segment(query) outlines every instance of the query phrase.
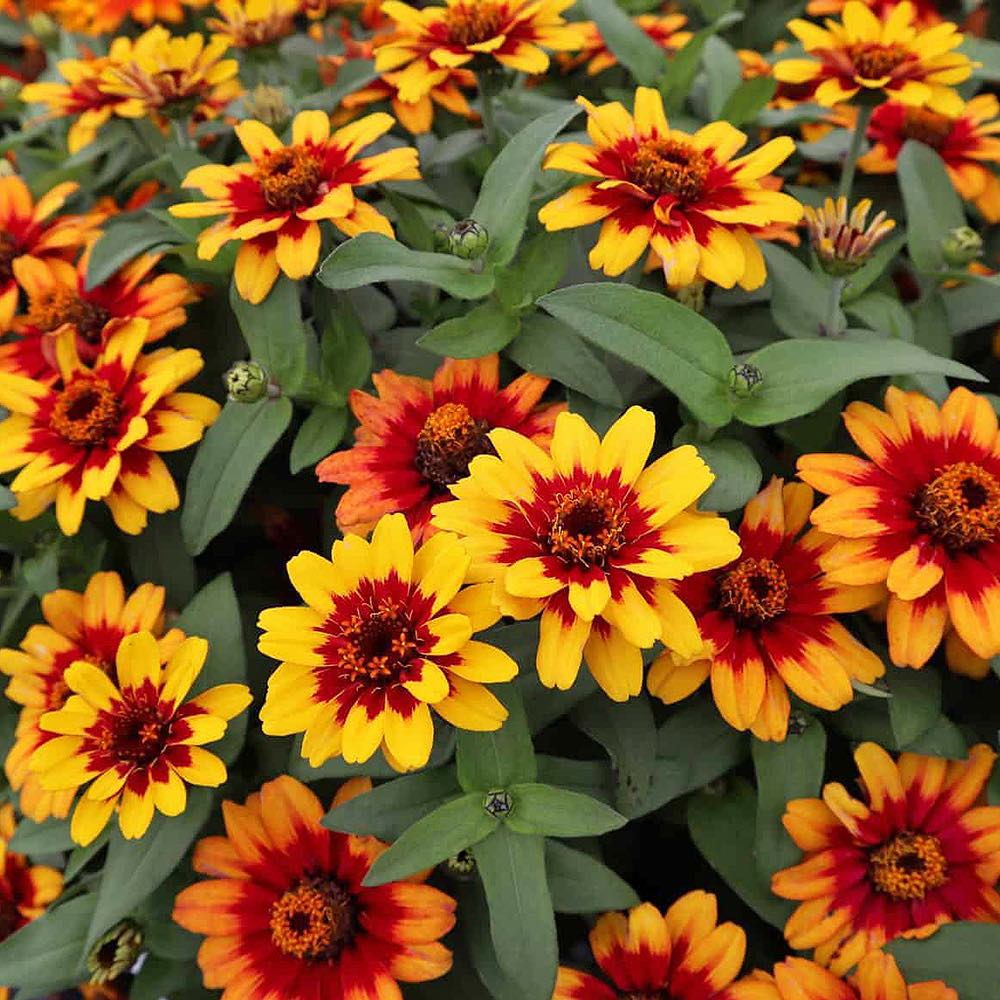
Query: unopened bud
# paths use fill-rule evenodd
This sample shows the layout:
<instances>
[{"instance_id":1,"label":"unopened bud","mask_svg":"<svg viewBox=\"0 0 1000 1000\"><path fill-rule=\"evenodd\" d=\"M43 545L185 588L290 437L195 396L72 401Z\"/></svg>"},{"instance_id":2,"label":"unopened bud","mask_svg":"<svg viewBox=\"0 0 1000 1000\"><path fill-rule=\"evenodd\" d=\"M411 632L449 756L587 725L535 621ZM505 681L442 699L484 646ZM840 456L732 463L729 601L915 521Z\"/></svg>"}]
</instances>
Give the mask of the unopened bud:
<instances>
[{"instance_id":1,"label":"unopened bud","mask_svg":"<svg viewBox=\"0 0 1000 1000\"><path fill-rule=\"evenodd\" d=\"M465 849L443 861L440 867L450 876L459 881L469 881L474 877L476 870L476 861L469 850Z\"/></svg>"},{"instance_id":2,"label":"unopened bud","mask_svg":"<svg viewBox=\"0 0 1000 1000\"><path fill-rule=\"evenodd\" d=\"M706 283L703 279L697 278L688 284L673 290L673 294L678 302L698 313L702 313L705 307L706 299Z\"/></svg>"},{"instance_id":3,"label":"unopened bud","mask_svg":"<svg viewBox=\"0 0 1000 1000\"><path fill-rule=\"evenodd\" d=\"M757 366L750 363L740 363L732 367L728 375L728 385L731 392L739 398L746 398L754 394L759 388L764 380L763 374Z\"/></svg>"},{"instance_id":4,"label":"unopened bud","mask_svg":"<svg viewBox=\"0 0 1000 1000\"><path fill-rule=\"evenodd\" d=\"M259 121L273 129L280 130L291 119L292 112L283 90L273 86L261 83L257 85L252 91L245 96L243 101L244 111L247 117Z\"/></svg>"},{"instance_id":5,"label":"unopened bud","mask_svg":"<svg viewBox=\"0 0 1000 1000\"><path fill-rule=\"evenodd\" d=\"M946 262L952 267L964 267L983 255L983 239L975 230L968 226L962 226L952 229L942 241L942 249Z\"/></svg>"},{"instance_id":6,"label":"unopened bud","mask_svg":"<svg viewBox=\"0 0 1000 1000\"><path fill-rule=\"evenodd\" d=\"M486 228L474 220L466 219L457 223L451 228L450 237L450 250L453 255L465 259L479 259L484 255L489 245L490 237Z\"/></svg>"},{"instance_id":7,"label":"unopened bud","mask_svg":"<svg viewBox=\"0 0 1000 1000\"><path fill-rule=\"evenodd\" d=\"M269 393L269 380L267 372L259 363L252 361L240 361L233 364L224 375L223 379L229 399L234 402L243 403L255 403Z\"/></svg>"},{"instance_id":8,"label":"unopened bud","mask_svg":"<svg viewBox=\"0 0 1000 1000\"><path fill-rule=\"evenodd\" d=\"M134 965L139 955L144 937L142 929L134 921L126 919L116 925L97 940L88 954L87 965L91 983L100 984L111 982L128 972Z\"/></svg>"},{"instance_id":9,"label":"unopened bud","mask_svg":"<svg viewBox=\"0 0 1000 1000\"><path fill-rule=\"evenodd\" d=\"M508 815L511 811L513 807L513 799L510 793L505 790L492 790L487 793L483 804L484 810L490 815L496 818Z\"/></svg>"},{"instance_id":10,"label":"unopened bud","mask_svg":"<svg viewBox=\"0 0 1000 1000\"><path fill-rule=\"evenodd\" d=\"M433 239L433 249L437 252L446 253L450 253L451 247L451 234L452 226L446 223L439 223L434 226L432 231Z\"/></svg>"},{"instance_id":11,"label":"unopened bud","mask_svg":"<svg viewBox=\"0 0 1000 1000\"><path fill-rule=\"evenodd\" d=\"M840 196L836 199L827 198L821 208L804 207L805 217L813 250L821 267L831 276L842 277L853 273L866 263L876 248L895 227L894 221L888 218L885 212L880 212L868 223L868 215L873 203L868 199L862 199L849 213L847 199Z\"/></svg>"}]
</instances>

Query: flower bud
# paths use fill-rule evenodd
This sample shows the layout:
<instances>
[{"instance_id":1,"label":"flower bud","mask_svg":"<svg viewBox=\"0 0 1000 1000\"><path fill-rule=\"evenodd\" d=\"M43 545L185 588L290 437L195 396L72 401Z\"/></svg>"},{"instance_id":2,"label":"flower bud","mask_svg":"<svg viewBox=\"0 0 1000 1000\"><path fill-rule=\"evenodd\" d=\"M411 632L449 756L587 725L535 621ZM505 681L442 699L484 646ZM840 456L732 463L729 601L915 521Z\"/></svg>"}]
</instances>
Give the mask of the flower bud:
<instances>
[{"instance_id":1,"label":"flower bud","mask_svg":"<svg viewBox=\"0 0 1000 1000\"><path fill-rule=\"evenodd\" d=\"M256 402L269 393L269 381L267 372L259 363L252 361L240 361L233 364L223 376L229 400L247 404Z\"/></svg>"},{"instance_id":2,"label":"flower bud","mask_svg":"<svg viewBox=\"0 0 1000 1000\"><path fill-rule=\"evenodd\" d=\"M946 262L952 267L964 267L981 256L983 252L983 239L975 230L968 226L961 226L952 229L942 241L942 249Z\"/></svg>"},{"instance_id":3,"label":"flower bud","mask_svg":"<svg viewBox=\"0 0 1000 1000\"><path fill-rule=\"evenodd\" d=\"M490 815L497 818L508 815L511 811L513 807L513 798L510 793L504 790L491 790L486 795L483 804L484 810Z\"/></svg>"},{"instance_id":4,"label":"flower bud","mask_svg":"<svg viewBox=\"0 0 1000 1000\"><path fill-rule=\"evenodd\" d=\"M252 91L244 96L243 102L244 112L247 117L261 122L278 131L292 118L292 112L283 90L277 87L261 83L256 86Z\"/></svg>"},{"instance_id":5,"label":"flower bud","mask_svg":"<svg viewBox=\"0 0 1000 1000\"><path fill-rule=\"evenodd\" d=\"M752 395L757 391L764 380L763 374L757 366L749 363L740 363L731 368L728 377L728 385L731 392L738 398L746 398Z\"/></svg>"},{"instance_id":6,"label":"flower bud","mask_svg":"<svg viewBox=\"0 0 1000 1000\"><path fill-rule=\"evenodd\" d=\"M851 274L865 264L876 248L895 227L894 221L888 218L885 212L880 212L868 223L867 218L873 202L864 198L848 213L847 199L839 196L835 201L828 197L819 210L806 205L804 209L811 245L821 267L831 276L842 277Z\"/></svg>"},{"instance_id":7,"label":"flower bud","mask_svg":"<svg viewBox=\"0 0 1000 1000\"><path fill-rule=\"evenodd\" d=\"M674 296L678 302L698 313L703 313L706 301L706 283L704 279L697 278L689 284L678 288L673 291Z\"/></svg>"},{"instance_id":8,"label":"flower bud","mask_svg":"<svg viewBox=\"0 0 1000 1000\"><path fill-rule=\"evenodd\" d=\"M476 863L474 857L468 849L464 849L457 854L451 856L441 863L440 867L451 877L458 881L469 881L474 877L476 870Z\"/></svg>"},{"instance_id":9,"label":"flower bud","mask_svg":"<svg viewBox=\"0 0 1000 1000\"><path fill-rule=\"evenodd\" d=\"M471 219L466 219L455 224L451 229L449 246L452 254L463 259L479 259L484 255L489 245L490 239L489 234L485 227Z\"/></svg>"},{"instance_id":10,"label":"flower bud","mask_svg":"<svg viewBox=\"0 0 1000 1000\"><path fill-rule=\"evenodd\" d=\"M433 239L433 248L435 252L447 253L451 253L451 225L444 223L439 223L434 226L432 231Z\"/></svg>"},{"instance_id":11,"label":"flower bud","mask_svg":"<svg viewBox=\"0 0 1000 1000\"><path fill-rule=\"evenodd\" d=\"M127 919L117 924L98 939L89 951L87 958L87 965L91 983L100 984L111 982L128 972L134 965L139 955L144 937L142 929L134 921Z\"/></svg>"}]
</instances>

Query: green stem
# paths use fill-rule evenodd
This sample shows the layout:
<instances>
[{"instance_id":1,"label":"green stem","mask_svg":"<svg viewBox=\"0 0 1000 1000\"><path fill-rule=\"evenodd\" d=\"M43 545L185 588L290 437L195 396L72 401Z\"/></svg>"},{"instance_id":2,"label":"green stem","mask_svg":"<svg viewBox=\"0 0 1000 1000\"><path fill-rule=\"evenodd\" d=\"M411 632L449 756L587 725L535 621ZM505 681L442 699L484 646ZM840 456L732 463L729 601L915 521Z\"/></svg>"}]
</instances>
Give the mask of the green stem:
<instances>
[{"instance_id":1,"label":"green stem","mask_svg":"<svg viewBox=\"0 0 1000 1000\"><path fill-rule=\"evenodd\" d=\"M862 104L858 109L857 121L851 137L851 141L843 167L838 191L838 195L847 199L849 204L858 160L873 108Z\"/></svg>"},{"instance_id":2,"label":"green stem","mask_svg":"<svg viewBox=\"0 0 1000 1000\"><path fill-rule=\"evenodd\" d=\"M498 134L495 116L494 98L484 87L480 86L480 91L482 111L482 118L487 144L491 150L496 150L498 146Z\"/></svg>"},{"instance_id":3,"label":"green stem","mask_svg":"<svg viewBox=\"0 0 1000 1000\"><path fill-rule=\"evenodd\" d=\"M828 305L827 316L824 326L824 335L829 336L839 336L843 331L840 322L839 313L843 291L847 281L847 277L834 277L830 289L830 295Z\"/></svg>"},{"instance_id":4,"label":"green stem","mask_svg":"<svg viewBox=\"0 0 1000 1000\"><path fill-rule=\"evenodd\" d=\"M194 148L194 142L187 129L188 121L185 117L185 119L175 119L172 123L172 127L174 138L178 146L182 148Z\"/></svg>"}]
</instances>

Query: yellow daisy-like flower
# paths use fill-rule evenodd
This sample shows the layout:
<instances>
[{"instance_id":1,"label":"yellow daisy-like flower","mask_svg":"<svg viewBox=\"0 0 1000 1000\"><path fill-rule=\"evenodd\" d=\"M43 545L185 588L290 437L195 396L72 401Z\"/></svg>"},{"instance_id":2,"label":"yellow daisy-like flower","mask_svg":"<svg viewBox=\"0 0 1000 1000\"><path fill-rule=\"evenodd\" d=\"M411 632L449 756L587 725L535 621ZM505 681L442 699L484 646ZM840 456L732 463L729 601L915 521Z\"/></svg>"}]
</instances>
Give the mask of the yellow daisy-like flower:
<instances>
[{"instance_id":1,"label":"yellow daisy-like flower","mask_svg":"<svg viewBox=\"0 0 1000 1000\"><path fill-rule=\"evenodd\" d=\"M235 131L251 161L233 165L207 164L189 172L182 185L200 190L209 200L171 205L170 214L183 218L226 216L198 236L198 257L212 260L224 244L232 240L243 241L235 264L235 283L242 297L257 304L271 291L280 271L296 281L310 275L317 264L321 238L319 222L328 219L347 237L371 230L393 238L392 226L380 212L355 196L354 188L386 180L419 180L418 153L413 147L401 147L358 159L356 154L390 130L396 121L386 113L371 114L330 134L330 117L323 111L302 111L293 120L291 145L285 146L268 126L256 120L243 121Z\"/></svg>"},{"instance_id":2,"label":"yellow daisy-like flower","mask_svg":"<svg viewBox=\"0 0 1000 1000\"><path fill-rule=\"evenodd\" d=\"M366 761L381 747L388 762L400 772L426 765L435 735L430 708L456 728L488 732L500 728L508 712L484 684L512 680L518 667L505 652L471 637L498 619L487 587L462 588L471 559L455 536L439 532L416 551L404 514L384 515L376 525L370 542L354 534L334 543L329 561L312 552L302 552L287 563L290 580L308 606L265 609L259 618L261 653L283 661L271 676L261 718L265 734L279 736L305 732L302 754L314 767L337 755L352 764Z\"/></svg>"},{"instance_id":3,"label":"yellow daisy-like flower","mask_svg":"<svg viewBox=\"0 0 1000 1000\"><path fill-rule=\"evenodd\" d=\"M749 290L763 285L767 275L762 253L747 227L763 227L775 223L798 223L803 209L797 200L762 183L795 149L789 137L776 138L743 157L732 159L748 137L725 121L714 122L691 134L669 128L660 93L653 88L637 88L633 115L617 102L596 106L578 97L588 114L587 130L593 145L570 142L550 146L543 167L593 177L541 208L539 219L549 231L585 226L603 219L600 236L589 257L590 266L610 276L620 275L652 248L661 259L667 281L673 289L691 284L698 276L730 289L735 283Z\"/></svg>"},{"instance_id":4,"label":"yellow daisy-like flower","mask_svg":"<svg viewBox=\"0 0 1000 1000\"><path fill-rule=\"evenodd\" d=\"M72 693L61 710L42 715L41 728L59 735L35 751L30 767L40 775L42 786L52 792L89 785L78 801L71 823L73 841L86 846L99 835L117 808L120 833L129 840L144 836L157 809L166 816L180 815L187 805L186 784L217 787L227 779L225 764L203 746L223 738L228 722L250 705L253 696L244 684L220 684L186 701L207 657L208 643L199 637L184 639L162 667L159 644L151 632L143 631L124 636L116 652L117 685L98 667L84 660L73 663L63 677Z\"/></svg>"},{"instance_id":5,"label":"yellow daisy-like flower","mask_svg":"<svg viewBox=\"0 0 1000 1000\"><path fill-rule=\"evenodd\" d=\"M861 0L852 0L844 5L841 23L827 18L824 28L800 18L789 22L788 28L801 42L810 58L786 59L775 64L774 76L780 83L817 85L810 99L828 108L850 100L861 92L882 92L886 97L910 106L926 106L946 116L960 114L964 101L953 88L969 78L974 64L964 55L955 51L964 39L954 24L945 22L923 29L916 25L913 3L901 2L881 19Z\"/></svg>"},{"instance_id":6,"label":"yellow daisy-like flower","mask_svg":"<svg viewBox=\"0 0 1000 1000\"><path fill-rule=\"evenodd\" d=\"M493 583L493 600L503 614L524 620L542 614L536 664L543 685L567 690L575 682L582 657L607 695L618 702L640 693L643 679L643 651L659 641L682 657L694 657L701 649L701 637L692 613L673 592L671 583L697 572L723 566L739 556L739 539L722 517L697 511L694 504L716 478L691 446L678 447L646 466L655 436L655 420L651 412L633 406L600 438L578 414L560 413L548 451L514 431L497 428L488 433L495 455L480 454L469 463L469 477L450 487L455 500L436 504L431 521L436 527L461 534L472 557L470 580Z\"/></svg>"},{"instance_id":7,"label":"yellow daisy-like flower","mask_svg":"<svg viewBox=\"0 0 1000 1000\"><path fill-rule=\"evenodd\" d=\"M272 44L294 32L294 20L302 5L300 0L216 0L215 9L219 16L206 19L206 24L230 45L240 48L250 48Z\"/></svg>"}]
</instances>

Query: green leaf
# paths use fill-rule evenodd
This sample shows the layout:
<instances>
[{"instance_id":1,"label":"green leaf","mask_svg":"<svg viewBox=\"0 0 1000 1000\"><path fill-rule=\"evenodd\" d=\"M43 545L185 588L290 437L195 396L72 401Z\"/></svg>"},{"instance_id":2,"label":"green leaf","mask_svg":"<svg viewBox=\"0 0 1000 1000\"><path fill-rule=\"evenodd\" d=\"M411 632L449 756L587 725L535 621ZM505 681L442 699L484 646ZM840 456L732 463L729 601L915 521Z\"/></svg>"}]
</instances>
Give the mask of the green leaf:
<instances>
[{"instance_id":1,"label":"green leaf","mask_svg":"<svg viewBox=\"0 0 1000 1000\"><path fill-rule=\"evenodd\" d=\"M150 955L146 959L130 987L128 1000L162 1000L176 995L178 991L193 981L197 982L197 969L188 964L167 960Z\"/></svg>"},{"instance_id":2,"label":"green leaf","mask_svg":"<svg viewBox=\"0 0 1000 1000\"><path fill-rule=\"evenodd\" d=\"M942 980L954 990L962 1000L992 1000L996 995L996 987L1000 979L1000 925L975 922L955 922L938 928L931 936L923 940L910 940L898 939L885 946L885 950L895 957L908 983Z\"/></svg>"},{"instance_id":3,"label":"green leaf","mask_svg":"<svg viewBox=\"0 0 1000 1000\"><path fill-rule=\"evenodd\" d=\"M130 536L127 540L130 566L135 579L160 584L166 588L169 607L182 607L193 595L196 585L196 571L194 563L184 544L181 529L181 517L179 511L170 511L149 520L147 528L136 536Z\"/></svg>"},{"instance_id":4,"label":"green leaf","mask_svg":"<svg viewBox=\"0 0 1000 1000\"><path fill-rule=\"evenodd\" d=\"M332 830L351 834L375 836L389 842L396 840L411 826L430 812L461 794L453 766L404 776L376 787L366 794L359 795L343 804L334 806L323 819L323 825Z\"/></svg>"},{"instance_id":5,"label":"green leaf","mask_svg":"<svg viewBox=\"0 0 1000 1000\"><path fill-rule=\"evenodd\" d=\"M908 751L933 756L943 757L955 760L965 759L968 754L968 742L958 726L943 715L939 715L932 725L917 738L903 748Z\"/></svg>"},{"instance_id":6,"label":"green leaf","mask_svg":"<svg viewBox=\"0 0 1000 1000\"><path fill-rule=\"evenodd\" d=\"M959 51L966 55L975 63L981 64L973 68L972 79L1000 82L1000 43L994 40L977 37L970 33L966 33Z\"/></svg>"},{"instance_id":7,"label":"green leaf","mask_svg":"<svg viewBox=\"0 0 1000 1000\"><path fill-rule=\"evenodd\" d=\"M458 733L456 756L458 781L464 791L477 793L508 788L514 784L534 781L537 775L535 756L521 697L515 685L511 683L491 686L492 693L498 697L508 709L509 715L501 728L494 732L475 732L463 730Z\"/></svg>"},{"instance_id":8,"label":"green leaf","mask_svg":"<svg viewBox=\"0 0 1000 1000\"><path fill-rule=\"evenodd\" d=\"M569 838L601 835L624 826L627 821L625 817L599 800L578 792L541 783L514 784L510 789L514 805L505 821L512 830L523 834Z\"/></svg>"},{"instance_id":9,"label":"green leaf","mask_svg":"<svg viewBox=\"0 0 1000 1000\"><path fill-rule=\"evenodd\" d=\"M14 852L31 856L53 854L72 850L75 846L70 833L68 820L50 819L42 823L37 823L25 817L20 820L8 845L9 849Z\"/></svg>"},{"instance_id":10,"label":"green leaf","mask_svg":"<svg viewBox=\"0 0 1000 1000\"><path fill-rule=\"evenodd\" d=\"M155 218L146 211L127 213L112 218L104 225L102 235L95 243L89 257L86 279L86 289L92 289L104 282L120 268L142 253L158 253L185 242L184 238L171 226Z\"/></svg>"},{"instance_id":11,"label":"green leaf","mask_svg":"<svg viewBox=\"0 0 1000 1000\"><path fill-rule=\"evenodd\" d=\"M335 248L319 267L316 277L324 286L336 290L348 290L384 281L411 281L440 287L454 297L462 299L478 299L489 295L495 285L491 270L476 272L477 263L440 253L427 253L409 249L397 241L376 233L362 233Z\"/></svg>"},{"instance_id":12,"label":"green leaf","mask_svg":"<svg viewBox=\"0 0 1000 1000\"><path fill-rule=\"evenodd\" d=\"M396 220L396 229L399 236L407 245L418 251L433 251L434 235L430 225L413 202L394 191L385 189L387 199L395 212Z\"/></svg>"},{"instance_id":13,"label":"green leaf","mask_svg":"<svg viewBox=\"0 0 1000 1000\"><path fill-rule=\"evenodd\" d=\"M586 17L594 21L605 43L621 65L625 67L639 85L654 86L667 68L667 59L664 50L637 25L614 0L582 0L582 7Z\"/></svg>"},{"instance_id":14,"label":"green leaf","mask_svg":"<svg viewBox=\"0 0 1000 1000\"><path fill-rule=\"evenodd\" d=\"M1000 287L982 283L971 283L962 287L944 292L943 299L948 319L948 329L955 336L993 325L1000 322Z\"/></svg>"},{"instance_id":15,"label":"green leaf","mask_svg":"<svg viewBox=\"0 0 1000 1000\"><path fill-rule=\"evenodd\" d=\"M338 108L343 98L361 89L377 77L373 60L350 58L338 70L336 81L332 86L302 97L294 103L297 111L311 109L331 112Z\"/></svg>"},{"instance_id":16,"label":"green leaf","mask_svg":"<svg viewBox=\"0 0 1000 1000\"><path fill-rule=\"evenodd\" d=\"M269 295L258 305L250 304L239 294L234 279L230 287L230 304L253 359L264 366L273 380L281 387L284 394L291 396L298 391L307 372L308 346L307 335L301 317L300 284L280 275Z\"/></svg>"},{"instance_id":17,"label":"green leaf","mask_svg":"<svg viewBox=\"0 0 1000 1000\"><path fill-rule=\"evenodd\" d=\"M762 76L745 81L730 93L718 116L720 120L728 121L738 127L755 121L773 97L777 86L775 79L770 76Z\"/></svg>"},{"instance_id":18,"label":"green leaf","mask_svg":"<svg viewBox=\"0 0 1000 1000\"><path fill-rule=\"evenodd\" d=\"M585 339L605 349L651 375L682 400L697 418L710 425L721 426L728 422L733 411L727 392L727 376L733 362L732 353L721 331L704 317L666 296L625 285L603 282L573 286L557 290L541 298L538 304L549 313L569 326Z\"/></svg>"},{"instance_id":19,"label":"green leaf","mask_svg":"<svg viewBox=\"0 0 1000 1000\"><path fill-rule=\"evenodd\" d=\"M889 702L889 719L898 746L907 747L929 729L941 716L941 677L936 671L906 669L889 667L886 678L892 696Z\"/></svg>"},{"instance_id":20,"label":"green leaf","mask_svg":"<svg viewBox=\"0 0 1000 1000\"><path fill-rule=\"evenodd\" d=\"M717 478L701 499L700 509L725 512L742 508L759 490L763 475L759 464L751 449L744 442L733 439L714 439L707 442L699 441L691 427L685 425L674 437L674 445L693 444Z\"/></svg>"},{"instance_id":21,"label":"green leaf","mask_svg":"<svg viewBox=\"0 0 1000 1000\"><path fill-rule=\"evenodd\" d=\"M818 276L787 250L765 241L760 244L766 261L771 290L771 310L775 323L786 336L792 338L816 338L832 332L826 330L828 305L830 294L830 278ZM838 311L839 330L847 326L842 311Z\"/></svg>"},{"instance_id":22,"label":"green leaf","mask_svg":"<svg viewBox=\"0 0 1000 1000\"><path fill-rule=\"evenodd\" d=\"M489 299L473 308L463 315L440 323L416 341L422 347L445 357L462 358L476 358L498 352L513 340L518 334L520 323L518 318L503 310L495 300Z\"/></svg>"},{"instance_id":23,"label":"green leaf","mask_svg":"<svg viewBox=\"0 0 1000 1000\"><path fill-rule=\"evenodd\" d=\"M951 229L965 225L965 216L961 201L938 153L930 147L911 139L904 144L898 155L896 173L906 211L908 246L911 259L918 270L928 273L939 270L945 266L942 242Z\"/></svg>"},{"instance_id":24,"label":"green leaf","mask_svg":"<svg viewBox=\"0 0 1000 1000\"><path fill-rule=\"evenodd\" d=\"M500 967L490 932L490 915L481 882L477 879L468 883L459 884L454 891L459 900L463 932L460 936L481 984L476 984L477 988L461 995L470 998L488 997L492 1000L523 1000L520 985ZM454 1000L455 993L445 999ZM483 986L487 989L484 995Z\"/></svg>"},{"instance_id":25,"label":"green leaf","mask_svg":"<svg viewBox=\"0 0 1000 1000\"><path fill-rule=\"evenodd\" d=\"M188 550L192 555L199 555L216 536L226 528L234 516L258 468L280 439L291 421L293 406L287 397L267 398L253 404L227 402L217 420L208 430L196 454L189 473L181 519L182 534Z\"/></svg>"},{"instance_id":26,"label":"green leaf","mask_svg":"<svg viewBox=\"0 0 1000 1000\"><path fill-rule=\"evenodd\" d=\"M92 893L76 897L47 911L43 915L0 942L0 967L5 985L17 987L31 983L47 983L60 974L54 970L65 970L66 985L74 985L87 979L88 974L81 958L97 899Z\"/></svg>"},{"instance_id":27,"label":"green leaf","mask_svg":"<svg viewBox=\"0 0 1000 1000\"><path fill-rule=\"evenodd\" d=\"M552 900L548 888L545 865L544 838L517 834L507 826L500 826L491 835L475 844L472 849L489 907L491 936L500 968L522 986L524 1000L550 1000L554 988L558 964L558 948Z\"/></svg>"},{"instance_id":28,"label":"green leaf","mask_svg":"<svg viewBox=\"0 0 1000 1000\"><path fill-rule=\"evenodd\" d=\"M0 484L0 511L4 511L9 510L16 506L18 501L16 495L6 486Z\"/></svg>"},{"instance_id":29,"label":"green leaf","mask_svg":"<svg viewBox=\"0 0 1000 1000\"><path fill-rule=\"evenodd\" d=\"M556 287L569 266L571 253L571 238L569 232L565 230L550 232L543 230L522 245L514 262L498 274L497 296L504 308L511 312L530 307L537 298L547 293Z\"/></svg>"},{"instance_id":30,"label":"green leaf","mask_svg":"<svg viewBox=\"0 0 1000 1000\"><path fill-rule=\"evenodd\" d=\"M895 294L876 290L872 290L846 304L847 314L861 320L861 326L889 338L915 342L915 328L911 313Z\"/></svg>"},{"instance_id":31,"label":"green leaf","mask_svg":"<svg viewBox=\"0 0 1000 1000\"><path fill-rule=\"evenodd\" d=\"M348 419L348 410L344 407L321 405L316 405L300 427L293 441L290 456L290 470L294 475L308 466L313 465L334 451L340 443L346 431Z\"/></svg>"},{"instance_id":32,"label":"green leaf","mask_svg":"<svg viewBox=\"0 0 1000 1000\"><path fill-rule=\"evenodd\" d=\"M183 813L175 818L157 813L145 835L139 840L125 840L117 827L110 834L107 856L87 937L87 946L151 895L178 865L209 816L213 800L212 789L189 787L187 804Z\"/></svg>"},{"instance_id":33,"label":"green leaf","mask_svg":"<svg viewBox=\"0 0 1000 1000\"><path fill-rule=\"evenodd\" d=\"M545 860L548 884L554 910L560 913L577 913L586 914L628 909L639 904L640 899L633 889L612 870L591 855L550 839L545 846Z\"/></svg>"},{"instance_id":34,"label":"green leaf","mask_svg":"<svg viewBox=\"0 0 1000 1000\"><path fill-rule=\"evenodd\" d=\"M372 367L372 352L366 329L350 296L346 294L331 296L327 293L323 298L317 298L317 303L327 306L320 346L322 373L322 393L324 402L344 406L351 390L363 386L369 378Z\"/></svg>"},{"instance_id":35,"label":"green leaf","mask_svg":"<svg viewBox=\"0 0 1000 1000\"><path fill-rule=\"evenodd\" d=\"M897 230L892 236L879 245L870 259L858 270L850 276L843 290L842 301L847 304L862 294L880 278L905 245L907 238L905 233Z\"/></svg>"},{"instance_id":36,"label":"green leaf","mask_svg":"<svg viewBox=\"0 0 1000 1000\"><path fill-rule=\"evenodd\" d=\"M752 752L758 788L756 822L755 854L759 871L769 878L775 871L795 864L802 854L787 833L782 823L787 803L792 799L818 797L823 778L826 748L826 735L821 723L810 717L804 730L798 733L790 731L783 742L768 742L752 739Z\"/></svg>"},{"instance_id":37,"label":"green leaf","mask_svg":"<svg viewBox=\"0 0 1000 1000\"><path fill-rule=\"evenodd\" d=\"M67 859L64 875L65 882L69 883L106 847L110 834L110 827L106 826L94 841L86 847L76 846Z\"/></svg>"},{"instance_id":38,"label":"green leaf","mask_svg":"<svg viewBox=\"0 0 1000 1000\"><path fill-rule=\"evenodd\" d=\"M746 359L763 373L763 383L751 397L737 401L735 407L737 419L752 426L762 426L777 423L811 412L841 389L864 378L923 373L936 373L977 381L985 381L982 376L964 364L934 355L915 345L900 341L844 337L834 340L792 340L770 344Z\"/></svg>"},{"instance_id":39,"label":"green leaf","mask_svg":"<svg viewBox=\"0 0 1000 1000\"><path fill-rule=\"evenodd\" d=\"M470 793L439 807L414 823L373 864L363 882L364 886L375 886L406 878L417 872L435 865L476 844L496 829L499 821L484 810L484 796L480 793Z\"/></svg>"},{"instance_id":40,"label":"green leaf","mask_svg":"<svg viewBox=\"0 0 1000 1000\"><path fill-rule=\"evenodd\" d=\"M583 108L574 103L567 102L532 122L512 137L490 166L483 179L478 198L470 216L486 228L491 238L486 257L490 263L500 266L507 264L515 255L526 224L532 192L544 153L559 133Z\"/></svg>"},{"instance_id":41,"label":"green leaf","mask_svg":"<svg viewBox=\"0 0 1000 1000\"><path fill-rule=\"evenodd\" d=\"M682 108L686 97L690 94L692 85L701 65L705 46L708 40L717 31L713 26L697 31L683 47L672 55L666 71L660 81L660 89L663 95L665 110L668 116L673 116Z\"/></svg>"}]
</instances>

